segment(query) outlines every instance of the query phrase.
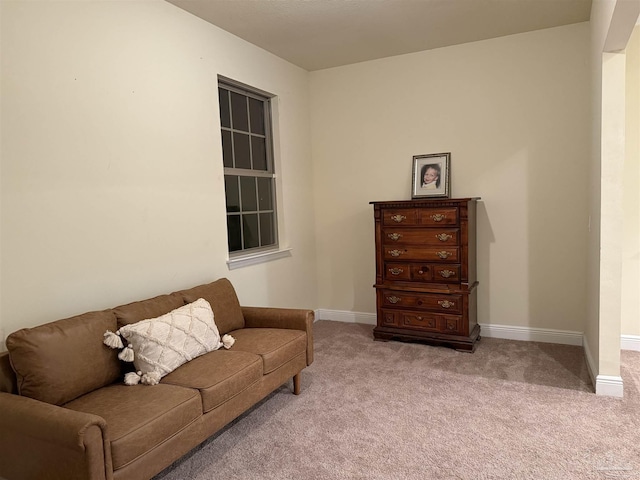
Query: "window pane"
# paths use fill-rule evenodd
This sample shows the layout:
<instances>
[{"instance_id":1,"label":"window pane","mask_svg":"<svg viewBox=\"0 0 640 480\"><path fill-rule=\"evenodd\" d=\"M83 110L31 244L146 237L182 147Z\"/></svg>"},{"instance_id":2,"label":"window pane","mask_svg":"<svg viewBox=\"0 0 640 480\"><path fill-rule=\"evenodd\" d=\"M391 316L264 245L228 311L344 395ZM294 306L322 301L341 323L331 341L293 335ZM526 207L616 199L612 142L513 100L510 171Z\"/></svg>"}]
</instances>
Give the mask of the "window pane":
<instances>
[{"instance_id":1,"label":"window pane","mask_svg":"<svg viewBox=\"0 0 640 480\"><path fill-rule=\"evenodd\" d=\"M272 191L271 187L272 183L272 179L259 177L257 180L258 188L259 210L263 211L266 210L272 210Z\"/></svg>"},{"instance_id":2,"label":"window pane","mask_svg":"<svg viewBox=\"0 0 640 480\"><path fill-rule=\"evenodd\" d=\"M231 102L233 126L234 129L242 130L248 133L248 120L247 101L247 97L234 92L230 92L231 96Z\"/></svg>"},{"instance_id":3,"label":"window pane","mask_svg":"<svg viewBox=\"0 0 640 480\"><path fill-rule=\"evenodd\" d=\"M241 230L240 221L240 215L228 215L227 218L228 240L228 246L230 252L235 251L242 250Z\"/></svg>"},{"instance_id":4,"label":"window pane","mask_svg":"<svg viewBox=\"0 0 640 480\"><path fill-rule=\"evenodd\" d=\"M251 125L251 132L260 134L264 135L265 131L264 122L264 105L262 101L253 98L249 98L250 119Z\"/></svg>"},{"instance_id":5,"label":"window pane","mask_svg":"<svg viewBox=\"0 0 640 480\"><path fill-rule=\"evenodd\" d=\"M229 128L231 127L230 113L229 102L229 93L226 89L219 88L219 100L220 108L221 126Z\"/></svg>"},{"instance_id":6,"label":"window pane","mask_svg":"<svg viewBox=\"0 0 640 480\"><path fill-rule=\"evenodd\" d=\"M241 168L250 169L251 167L250 153L249 142L249 135L234 132L233 137L235 157L235 168Z\"/></svg>"},{"instance_id":7,"label":"window pane","mask_svg":"<svg viewBox=\"0 0 640 480\"><path fill-rule=\"evenodd\" d=\"M231 132L222 129L222 137L223 159L223 163L224 167L231 168L233 167L233 152L232 147Z\"/></svg>"},{"instance_id":8,"label":"window pane","mask_svg":"<svg viewBox=\"0 0 640 480\"><path fill-rule=\"evenodd\" d=\"M274 213L260 213L260 228L261 246L267 246L275 244L274 225Z\"/></svg>"},{"instance_id":9,"label":"window pane","mask_svg":"<svg viewBox=\"0 0 640 480\"><path fill-rule=\"evenodd\" d=\"M244 244L244 249L257 247L261 244L259 242L258 221L258 214L250 214L248 215L242 215L243 222Z\"/></svg>"},{"instance_id":10,"label":"window pane","mask_svg":"<svg viewBox=\"0 0 640 480\"><path fill-rule=\"evenodd\" d=\"M240 212L240 194L239 189L238 176L225 175L226 208L228 212Z\"/></svg>"},{"instance_id":11,"label":"window pane","mask_svg":"<svg viewBox=\"0 0 640 480\"><path fill-rule=\"evenodd\" d=\"M273 142L271 127L270 95L234 81L226 81L220 78L218 86L223 164L224 168L225 194L229 251L234 258L253 250L278 246L277 206L275 199L275 183L273 153L270 147Z\"/></svg>"},{"instance_id":12,"label":"window pane","mask_svg":"<svg viewBox=\"0 0 640 480\"><path fill-rule=\"evenodd\" d=\"M252 136L251 139L252 147L253 165L253 169L267 171L267 165L265 145L265 138Z\"/></svg>"},{"instance_id":13,"label":"window pane","mask_svg":"<svg viewBox=\"0 0 640 480\"><path fill-rule=\"evenodd\" d=\"M242 212L253 211L258 211L257 204L256 181L255 177L240 177L240 186L242 202Z\"/></svg>"}]
</instances>

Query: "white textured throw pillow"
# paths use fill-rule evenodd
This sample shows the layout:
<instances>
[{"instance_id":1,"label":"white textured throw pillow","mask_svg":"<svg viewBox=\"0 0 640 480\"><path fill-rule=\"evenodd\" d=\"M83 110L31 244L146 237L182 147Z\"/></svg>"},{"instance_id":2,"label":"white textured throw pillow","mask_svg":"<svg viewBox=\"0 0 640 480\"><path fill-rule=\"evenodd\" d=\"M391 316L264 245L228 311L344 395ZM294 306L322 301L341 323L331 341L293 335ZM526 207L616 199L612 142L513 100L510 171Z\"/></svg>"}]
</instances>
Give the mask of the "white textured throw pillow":
<instances>
[{"instance_id":1,"label":"white textured throw pillow","mask_svg":"<svg viewBox=\"0 0 640 480\"><path fill-rule=\"evenodd\" d=\"M223 346L218 329L214 321L214 315L210 305L206 300L200 298L194 302L186 305L157 318L145 320L119 328L119 334L128 341L127 349L132 348L134 355L133 362L139 375L145 375L151 381L145 381L143 376L143 383L153 384L181 365L203 354L218 349Z\"/></svg>"}]
</instances>

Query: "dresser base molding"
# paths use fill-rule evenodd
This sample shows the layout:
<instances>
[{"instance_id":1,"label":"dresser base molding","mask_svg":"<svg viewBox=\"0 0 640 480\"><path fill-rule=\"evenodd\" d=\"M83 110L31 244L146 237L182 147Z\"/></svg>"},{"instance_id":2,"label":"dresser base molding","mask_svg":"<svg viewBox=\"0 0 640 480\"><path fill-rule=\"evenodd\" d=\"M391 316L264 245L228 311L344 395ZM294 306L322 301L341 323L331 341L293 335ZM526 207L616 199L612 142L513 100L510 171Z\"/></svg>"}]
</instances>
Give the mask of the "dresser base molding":
<instances>
[{"instance_id":1,"label":"dresser base molding","mask_svg":"<svg viewBox=\"0 0 640 480\"><path fill-rule=\"evenodd\" d=\"M411 332L406 329L382 326L378 326L373 329L374 340L381 341L399 340L401 341L422 343L434 346L446 346L461 351L473 353L477 345L477 342L480 338L480 325L476 324L469 337L419 331L418 330Z\"/></svg>"}]
</instances>

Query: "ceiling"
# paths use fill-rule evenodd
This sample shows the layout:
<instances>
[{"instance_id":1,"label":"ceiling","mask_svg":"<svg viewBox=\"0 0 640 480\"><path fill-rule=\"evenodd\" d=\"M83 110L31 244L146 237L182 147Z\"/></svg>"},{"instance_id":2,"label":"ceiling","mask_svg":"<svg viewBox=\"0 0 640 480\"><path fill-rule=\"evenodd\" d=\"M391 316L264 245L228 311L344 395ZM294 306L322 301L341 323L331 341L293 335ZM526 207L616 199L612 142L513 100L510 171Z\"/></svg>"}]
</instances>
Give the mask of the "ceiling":
<instances>
[{"instance_id":1,"label":"ceiling","mask_svg":"<svg viewBox=\"0 0 640 480\"><path fill-rule=\"evenodd\" d=\"M309 71L481 40L587 21L590 17L591 0L166 0L171 3L235 35Z\"/></svg>"}]
</instances>

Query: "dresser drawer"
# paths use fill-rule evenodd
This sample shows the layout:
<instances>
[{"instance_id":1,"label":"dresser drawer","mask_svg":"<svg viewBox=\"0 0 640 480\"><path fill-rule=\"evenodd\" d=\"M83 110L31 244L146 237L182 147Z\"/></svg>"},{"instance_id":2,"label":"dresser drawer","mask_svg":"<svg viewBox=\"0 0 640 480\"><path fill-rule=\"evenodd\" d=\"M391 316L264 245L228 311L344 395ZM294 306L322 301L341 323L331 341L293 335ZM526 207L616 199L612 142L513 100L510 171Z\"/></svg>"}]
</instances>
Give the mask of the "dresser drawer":
<instances>
[{"instance_id":1,"label":"dresser drawer","mask_svg":"<svg viewBox=\"0 0 640 480\"><path fill-rule=\"evenodd\" d=\"M461 333L462 323L462 316L434 314L421 312L407 312L402 314L400 322L400 327L405 328L412 328L417 330L444 333L447 334L457 334Z\"/></svg>"},{"instance_id":2,"label":"dresser drawer","mask_svg":"<svg viewBox=\"0 0 640 480\"><path fill-rule=\"evenodd\" d=\"M414 245L431 246L435 245L450 246L456 246L460 244L460 230L457 228L440 228L418 229L396 228L384 228L382 234L382 239L386 247L390 248L395 245Z\"/></svg>"},{"instance_id":3,"label":"dresser drawer","mask_svg":"<svg viewBox=\"0 0 640 480\"><path fill-rule=\"evenodd\" d=\"M443 283L451 282L456 283L460 281L460 264L438 264L416 263L409 263L387 262L385 265L384 277L386 281L409 281Z\"/></svg>"},{"instance_id":4,"label":"dresser drawer","mask_svg":"<svg viewBox=\"0 0 640 480\"><path fill-rule=\"evenodd\" d=\"M458 209L454 206L449 208L427 208L420 210L420 224L424 226L439 226L458 225Z\"/></svg>"},{"instance_id":5,"label":"dresser drawer","mask_svg":"<svg viewBox=\"0 0 640 480\"><path fill-rule=\"evenodd\" d=\"M432 294L387 290L380 290L381 300L380 304L384 307L401 307L426 310L447 313L462 313L462 296L449 294Z\"/></svg>"},{"instance_id":6,"label":"dresser drawer","mask_svg":"<svg viewBox=\"0 0 640 480\"><path fill-rule=\"evenodd\" d=\"M382 221L383 225L407 225L411 226L420 225L419 211L415 209L395 209L383 210L382 215Z\"/></svg>"},{"instance_id":7,"label":"dresser drawer","mask_svg":"<svg viewBox=\"0 0 640 480\"><path fill-rule=\"evenodd\" d=\"M379 322L380 326L385 326L405 328L422 331L438 333L453 334L461 334L463 330L462 316L457 315L441 314L417 311L405 311L383 310Z\"/></svg>"},{"instance_id":8,"label":"dresser drawer","mask_svg":"<svg viewBox=\"0 0 640 480\"><path fill-rule=\"evenodd\" d=\"M400 326L406 328L412 328L425 331L440 332L440 315L426 312L402 312L400 315Z\"/></svg>"},{"instance_id":9,"label":"dresser drawer","mask_svg":"<svg viewBox=\"0 0 640 480\"><path fill-rule=\"evenodd\" d=\"M387 209L382 212L382 219L383 225L388 226L394 225L399 226L453 226L458 225L458 210L455 206L445 208L437 208L415 209L409 208Z\"/></svg>"},{"instance_id":10,"label":"dresser drawer","mask_svg":"<svg viewBox=\"0 0 640 480\"><path fill-rule=\"evenodd\" d=\"M423 264L410 264L410 279L413 281L428 282L441 283L452 282L456 283L460 281L460 264Z\"/></svg>"},{"instance_id":11,"label":"dresser drawer","mask_svg":"<svg viewBox=\"0 0 640 480\"><path fill-rule=\"evenodd\" d=\"M439 262L460 263L460 250L458 246L451 247L447 246L439 248L437 247L408 246L384 245L384 260L420 260L432 262Z\"/></svg>"},{"instance_id":12,"label":"dresser drawer","mask_svg":"<svg viewBox=\"0 0 640 480\"><path fill-rule=\"evenodd\" d=\"M385 280L398 281L408 281L412 280L411 275L411 268L410 264L400 263L385 263L385 269L384 276Z\"/></svg>"}]
</instances>

